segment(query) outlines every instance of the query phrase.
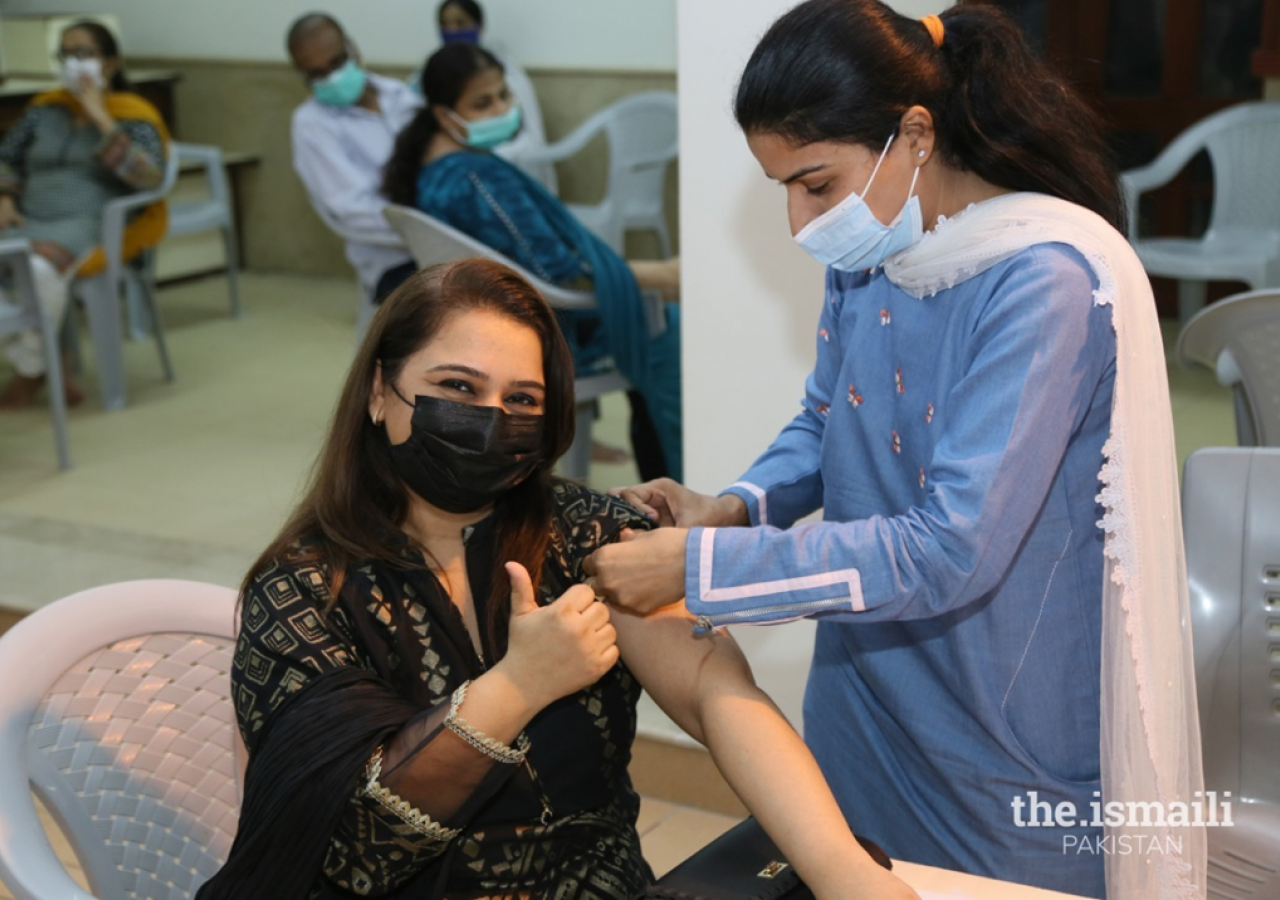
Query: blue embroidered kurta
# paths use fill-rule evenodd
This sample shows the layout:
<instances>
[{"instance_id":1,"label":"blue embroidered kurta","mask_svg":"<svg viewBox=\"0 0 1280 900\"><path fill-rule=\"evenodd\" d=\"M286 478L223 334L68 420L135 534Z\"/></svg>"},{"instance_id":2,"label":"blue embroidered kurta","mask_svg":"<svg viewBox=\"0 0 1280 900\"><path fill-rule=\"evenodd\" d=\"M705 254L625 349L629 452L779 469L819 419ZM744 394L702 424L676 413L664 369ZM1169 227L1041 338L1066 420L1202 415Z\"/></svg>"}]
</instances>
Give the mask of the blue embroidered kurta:
<instances>
[{"instance_id":1,"label":"blue embroidered kurta","mask_svg":"<svg viewBox=\"0 0 1280 900\"><path fill-rule=\"evenodd\" d=\"M1098 476L1109 428L1116 355L1110 308L1092 303L1096 280L1080 254L1057 244L1033 247L948 290L920 301L900 290L880 271L852 274L829 270L815 362L801 412L731 490L746 502L755 528L692 529L686 550L689 609L710 624L783 621L805 615L820 619L805 703L805 734L850 821L898 857L1097 897L1103 893L1103 858L1064 850L1064 835L1099 837L1101 828L1017 827L1013 799L1073 802L1086 820L1099 785L1099 656L1103 565ZM821 507L824 521L791 526Z\"/></svg>"}]
</instances>

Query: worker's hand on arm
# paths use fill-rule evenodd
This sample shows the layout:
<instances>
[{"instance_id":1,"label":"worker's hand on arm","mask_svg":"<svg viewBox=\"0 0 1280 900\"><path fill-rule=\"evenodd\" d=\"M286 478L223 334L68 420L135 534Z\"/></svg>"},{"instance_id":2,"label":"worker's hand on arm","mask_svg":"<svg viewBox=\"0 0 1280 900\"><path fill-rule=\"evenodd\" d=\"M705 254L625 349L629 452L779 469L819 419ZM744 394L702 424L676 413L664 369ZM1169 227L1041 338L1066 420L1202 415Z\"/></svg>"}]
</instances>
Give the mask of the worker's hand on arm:
<instances>
[{"instance_id":1,"label":"worker's hand on arm","mask_svg":"<svg viewBox=\"0 0 1280 900\"><path fill-rule=\"evenodd\" d=\"M584 568L592 588L609 602L632 612L645 614L683 599L685 591L685 547L688 534L687 529L673 527L639 533L626 528L621 534L619 542L601 547L584 561Z\"/></svg>"},{"instance_id":2,"label":"worker's hand on arm","mask_svg":"<svg viewBox=\"0 0 1280 900\"><path fill-rule=\"evenodd\" d=\"M686 528L698 526L729 526L749 524L746 506L741 499L731 494L716 497L696 492L669 478L661 478L638 485L615 489L612 493L634 506L662 527L675 526Z\"/></svg>"}]
</instances>

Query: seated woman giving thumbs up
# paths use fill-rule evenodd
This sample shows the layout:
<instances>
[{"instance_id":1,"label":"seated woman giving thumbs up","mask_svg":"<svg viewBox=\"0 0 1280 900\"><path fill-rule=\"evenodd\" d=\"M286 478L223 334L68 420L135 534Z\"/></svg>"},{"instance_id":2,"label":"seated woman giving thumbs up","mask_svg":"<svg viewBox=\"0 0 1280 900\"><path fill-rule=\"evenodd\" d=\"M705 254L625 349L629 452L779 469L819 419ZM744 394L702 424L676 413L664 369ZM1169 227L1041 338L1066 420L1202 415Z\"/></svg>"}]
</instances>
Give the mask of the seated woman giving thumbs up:
<instances>
[{"instance_id":1,"label":"seated woman giving thumbs up","mask_svg":"<svg viewBox=\"0 0 1280 900\"><path fill-rule=\"evenodd\" d=\"M573 363L544 299L511 270L490 261L465 260L419 272L382 305L352 366L308 491L280 534L249 571L241 594L241 625L232 679L237 717L250 755L239 832L226 865L201 891L199 897L632 897L654 880L635 830L639 803L627 772L641 686L690 734L707 745L728 780L819 897L914 897L858 846L805 745L754 682L744 659L728 634L696 639L678 606L645 618L612 611L583 584L582 559L626 529L648 528L646 518L624 502L551 477L552 467L573 439Z\"/></svg>"}]
</instances>

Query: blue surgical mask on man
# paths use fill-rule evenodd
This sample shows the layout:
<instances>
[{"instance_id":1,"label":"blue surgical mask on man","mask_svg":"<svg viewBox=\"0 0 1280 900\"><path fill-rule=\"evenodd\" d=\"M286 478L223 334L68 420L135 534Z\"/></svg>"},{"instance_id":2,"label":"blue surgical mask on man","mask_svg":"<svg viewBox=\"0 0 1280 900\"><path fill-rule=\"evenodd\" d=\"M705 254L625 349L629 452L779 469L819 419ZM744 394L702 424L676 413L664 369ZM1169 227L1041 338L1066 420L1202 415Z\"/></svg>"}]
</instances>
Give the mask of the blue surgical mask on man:
<instances>
[{"instance_id":1,"label":"blue surgical mask on man","mask_svg":"<svg viewBox=\"0 0 1280 900\"><path fill-rule=\"evenodd\" d=\"M323 78L313 81L311 85L313 94L317 101L326 105L342 107L352 106L359 101L363 94L367 83L367 73L353 60L349 59L344 65Z\"/></svg>"},{"instance_id":2,"label":"blue surgical mask on man","mask_svg":"<svg viewBox=\"0 0 1280 900\"><path fill-rule=\"evenodd\" d=\"M440 36L443 44L460 43L478 45L481 33L479 25L470 28L450 29L440 29Z\"/></svg>"},{"instance_id":3,"label":"blue surgical mask on man","mask_svg":"<svg viewBox=\"0 0 1280 900\"><path fill-rule=\"evenodd\" d=\"M513 139L520 127L522 119L519 106L513 103L505 113L479 120L467 120L448 109L448 114L463 128L462 143L473 149L489 150Z\"/></svg>"},{"instance_id":4,"label":"blue surgical mask on man","mask_svg":"<svg viewBox=\"0 0 1280 900\"><path fill-rule=\"evenodd\" d=\"M914 244L923 234L922 216L918 197L913 194L920 167L915 168L904 207L890 226L879 221L866 204L864 199L893 140L891 136L861 194L852 193L840 203L806 225L793 239L819 263L839 270L851 272L874 268L890 256Z\"/></svg>"}]
</instances>

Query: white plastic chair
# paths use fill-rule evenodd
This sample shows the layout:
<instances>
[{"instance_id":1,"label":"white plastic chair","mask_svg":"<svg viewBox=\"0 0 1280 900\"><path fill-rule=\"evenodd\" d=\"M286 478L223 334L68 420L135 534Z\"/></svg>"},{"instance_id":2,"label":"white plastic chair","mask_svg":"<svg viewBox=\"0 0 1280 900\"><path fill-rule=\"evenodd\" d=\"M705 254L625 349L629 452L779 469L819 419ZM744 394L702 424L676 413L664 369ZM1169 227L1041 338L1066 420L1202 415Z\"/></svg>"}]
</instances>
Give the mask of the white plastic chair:
<instances>
[{"instance_id":1,"label":"white plastic chair","mask_svg":"<svg viewBox=\"0 0 1280 900\"><path fill-rule=\"evenodd\" d=\"M154 190L134 193L107 203L103 212L102 245L108 261L105 270L93 277L73 279L70 290L85 306L94 348L103 405L106 410L119 410L126 404L126 379L123 354L123 331L120 298L123 287L129 304L142 304L158 349L165 380L172 383L174 376L152 281L152 268L146 256L153 251L153 247L142 251L142 258L130 261L123 260L124 237L129 214L166 197L175 183L179 165L178 154L170 149L161 186Z\"/></svg>"},{"instance_id":2,"label":"white plastic chair","mask_svg":"<svg viewBox=\"0 0 1280 900\"><path fill-rule=\"evenodd\" d=\"M540 150L524 153L512 161L522 166L563 161L576 155L600 133L606 135L609 146L609 165L606 193L602 202L593 206L569 205L580 221L622 256L624 252L624 237L627 230L651 230L657 233L664 256L671 257L672 250L664 208L664 187L667 168L678 156L678 101L675 93L656 91L636 94L619 100L589 118L565 138Z\"/></svg>"},{"instance_id":3,"label":"white plastic chair","mask_svg":"<svg viewBox=\"0 0 1280 900\"><path fill-rule=\"evenodd\" d=\"M232 589L185 581L137 581L95 588L63 598L20 621L0 641L0 803L0 878L18 900L124 900L128 898L187 898L224 863L237 827L244 755L232 709L229 674L232 665L236 593ZM57 820L80 862L92 892L87 894L68 874L46 838L32 798L33 789Z\"/></svg>"},{"instance_id":4,"label":"white plastic chair","mask_svg":"<svg viewBox=\"0 0 1280 900\"><path fill-rule=\"evenodd\" d=\"M56 452L60 468L65 470L71 467L68 445L66 404L57 336L58 326L48 318L36 294L30 260L31 248L26 239L0 239L0 271L9 271L12 276L11 292L18 305L7 307L0 304L0 338L34 329L41 334L47 365L47 389L53 421Z\"/></svg>"},{"instance_id":5,"label":"white plastic chair","mask_svg":"<svg viewBox=\"0 0 1280 900\"><path fill-rule=\"evenodd\" d=\"M231 313L234 318L243 318L238 286L239 260L233 200L222 161L222 150L216 146L175 143L170 144L170 152L176 154L179 172L193 164L203 169L209 197L195 201L169 201L167 238L218 229L223 242ZM155 291L154 252L147 252L139 262L148 269L140 274L141 290L126 291L126 297L130 337L135 340L144 340L153 328L148 306L142 295L142 291Z\"/></svg>"},{"instance_id":6,"label":"white plastic chair","mask_svg":"<svg viewBox=\"0 0 1280 900\"><path fill-rule=\"evenodd\" d=\"M1280 102L1245 102L1211 115L1181 133L1151 164L1121 173L1129 208L1129 237L1148 274L1179 279L1180 318L1185 324L1205 303L1205 282L1213 280L1243 281L1253 290L1280 286L1280 180L1277 176L1277 161L1280 157ZM1209 225L1202 238L1138 237L1138 199L1141 193L1166 185L1202 150L1208 152L1214 172L1213 205Z\"/></svg>"},{"instance_id":7,"label":"white plastic chair","mask_svg":"<svg viewBox=\"0 0 1280 900\"><path fill-rule=\"evenodd\" d=\"M313 209L326 227L345 241L365 244L392 249L402 250L409 256L410 250L395 232L369 231L348 228L335 218L308 193L308 197ZM357 342L363 336L369 322L376 310L375 297L376 284L366 284L360 280L357 302Z\"/></svg>"},{"instance_id":8,"label":"white plastic chair","mask_svg":"<svg viewBox=\"0 0 1280 900\"><path fill-rule=\"evenodd\" d=\"M209 198L197 202L170 202L168 236L177 236L219 229L224 245L231 314L237 319L243 316L238 287L239 258L235 226L234 201L228 184L220 147L215 146L174 143L170 151L176 154L180 169L184 164L193 163L203 167L209 190Z\"/></svg>"},{"instance_id":9,"label":"white plastic chair","mask_svg":"<svg viewBox=\"0 0 1280 900\"><path fill-rule=\"evenodd\" d=\"M1182 329L1177 343L1177 357L1183 365L1199 364L1214 370L1220 384L1233 388L1237 430L1237 443L1241 446L1280 446L1280 288L1237 294L1215 302L1194 316Z\"/></svg>"},{"instance_id":10,"label":"white plastic chair","mask_svg":"<svg viewBox=\"0 0 1280 900\"><path fill-rule=\"evenodd\" d=\"M384 209L384 215L393 228L404 238L417 264L423 267L465 258L480 257L497 261L511 268L532 284L554 309L594 309L597 303L591 293L566 290L539 279L513 261L482 243L417 209L391 204ZM595 415L595 400L608 393L627 390L631 385L617 370L575 377L576 425L574 443L560 462L561 471L569 478L586 479L589 467L592 423Z\"/></svg>"},{"instance_id":11,"label":"white plastic chair","mask_svg":"<svg viewBox=\"0 0 1280 900\"><path fill-rule=\"evenodd\" d=\"M1209 898L1280 898L1280 778L1276 775L1280 753L1280 696L1276 664L1280 648L1280 448L1205 448L1189 456L1184 471L1183 511L1206 790L1231 803L1233 825L1207 828L1209 852Z\"/></svg>"}]
</instances>

